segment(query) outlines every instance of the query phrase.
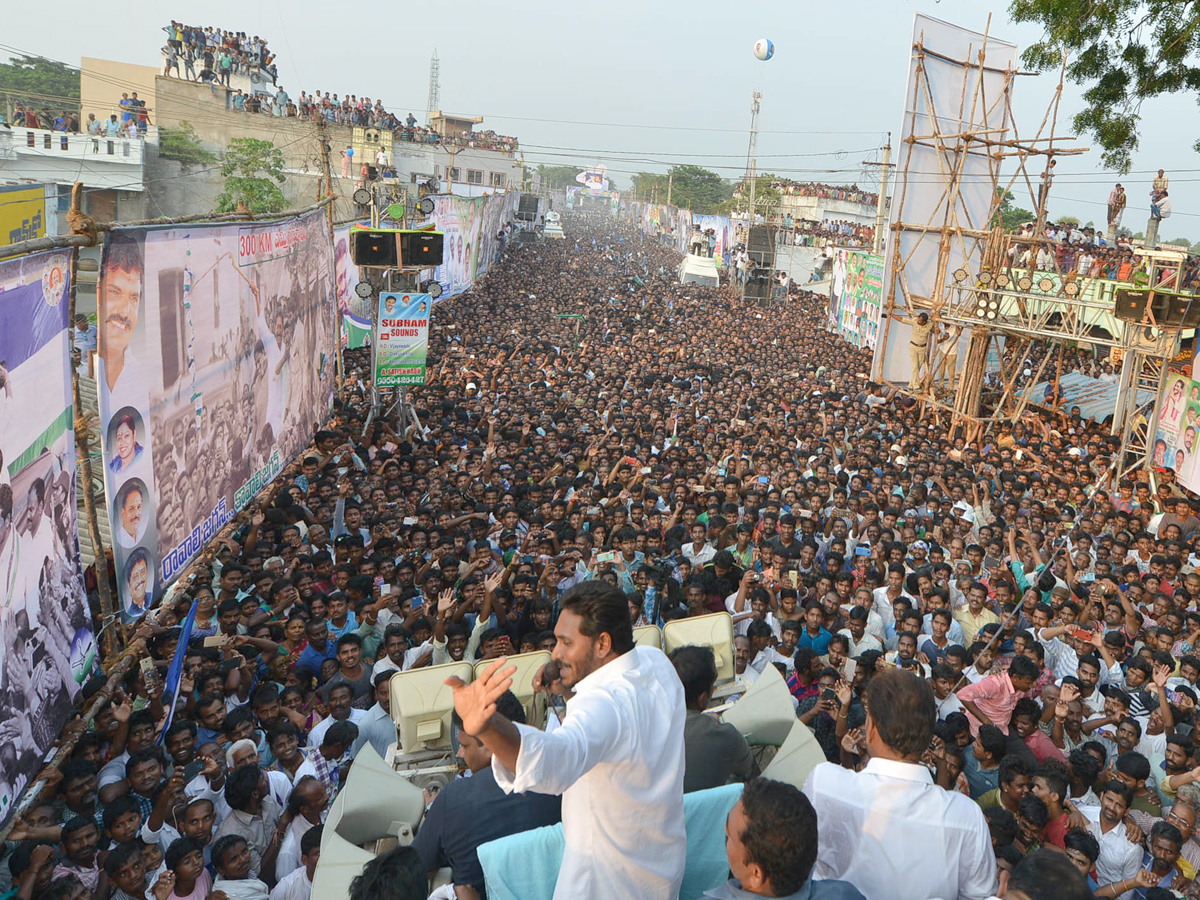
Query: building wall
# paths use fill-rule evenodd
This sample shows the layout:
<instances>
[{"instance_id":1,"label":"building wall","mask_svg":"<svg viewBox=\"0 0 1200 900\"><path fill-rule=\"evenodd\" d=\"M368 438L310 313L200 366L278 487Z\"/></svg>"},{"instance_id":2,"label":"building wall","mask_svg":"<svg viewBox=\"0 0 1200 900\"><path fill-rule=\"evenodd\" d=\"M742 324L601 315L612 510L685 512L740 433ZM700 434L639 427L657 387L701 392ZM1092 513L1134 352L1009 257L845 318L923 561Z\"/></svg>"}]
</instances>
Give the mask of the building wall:
<instances>
[{"instance_id":1,"label":"building wall","mask_svg":"<svg viewBox=\"0 0 1200 900\"><path fill-rule=\"evenodd\" d=\"M842 200L807 196L784 195L781 199L781 212L797 218L812 221L850 221L860 224L875 224L877 211L875 206Z\"/></svg>"},{"instance_id":2,"label":"building wall","mask_svg":"<svg viewBox=\"0 0 1200 900\"><path fill-rule=\"evenodd\" d=\"M81 61L81 121L85 121L89 112L95 112L97 119L107 119L112 112L120 113L119 101L123 92L137 92L140 100L145 101L151 122L157 122L155 114L155 78L162 70L151 67L95 58L83 57Z\"/></svg>"},{"instance_id":3,"label":"building wall","mask_svg":"<svg viewBox=\"0 0 1200 900\"><path fill-rule=\"evenodd\" d=\"M212 90L209 86L172 78L156 78L157 126L173 128L185 121L191 124L205 148L221 153L234 137L249 137L270 141L283 153L289 181L297 179L299 195L308 198L300 207L315 201L316 178L322 172L317 125L312 121L236 111L227 107L225 89ZM515 154L474 148L452 148L441 145L393 141L388 151L399 181L411 185L415 176L422 179L436 175L445 191L450 163L461 171L461 183L455 178L454 193L464 196L479 196L499 190L491 184L491 172L502 173L508 190L520 188L520 166ZM327 124L325 131L330 143L331 170L338 199L338 218L350 218L354 213L349 201L363 156L373 165L379 142L367 139L370 130ZM166 188L173 202L186 202L188 195L184 185ZM346 148L355 148L354 161L343 178L342 159ZM469 186L466 180L468 171L483 171L483 185ZM194 173L179 173L192 182L200 177ZM196 209L189 205L186 212L204 211L207 207ZM209 196L199 187L196 196ZM162 191L152 205L161 201ZM173 214L184 214L179 208Z\"/></svg>"}]
</instances>

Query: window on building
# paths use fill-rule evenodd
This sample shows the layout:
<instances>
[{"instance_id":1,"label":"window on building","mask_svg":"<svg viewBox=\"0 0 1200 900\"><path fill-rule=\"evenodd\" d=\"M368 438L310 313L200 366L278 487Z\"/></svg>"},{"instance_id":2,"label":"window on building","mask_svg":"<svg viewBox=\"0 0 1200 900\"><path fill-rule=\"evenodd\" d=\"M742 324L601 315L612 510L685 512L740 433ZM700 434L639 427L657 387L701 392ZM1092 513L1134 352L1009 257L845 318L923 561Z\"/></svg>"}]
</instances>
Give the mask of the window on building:
<instances>
[{"instance_id":1,"label":"window on building","mask_svg":"<svg viewBox=\"0 0 1200 900\"><path fill-rule=\"evenodd\" d=\"M448 168L448 176L451 181L461 182L461 173L460 168L454 167L452 168Z\"/></svg>"},{"instance_id":2,"label":"window on building","mask_svg":"<svg viewBox=\"0 0 1200 900\"><path fill-rule=\"evenodd\" d=\"M490 186L498 188L503 188L505 185L505 177L504 173L498 172L490 172Z\"/></svg>"},{"instance_id":3,"label":"window on building","mask_svg":"<svg viewBox=\"0 0 1200 900\"><path fill-rule=\"evenodd\" d=\"M482 170L467 170L467 183L474 185L481 185L484 183L483 172Z\"/></svg>"}]
</instances>

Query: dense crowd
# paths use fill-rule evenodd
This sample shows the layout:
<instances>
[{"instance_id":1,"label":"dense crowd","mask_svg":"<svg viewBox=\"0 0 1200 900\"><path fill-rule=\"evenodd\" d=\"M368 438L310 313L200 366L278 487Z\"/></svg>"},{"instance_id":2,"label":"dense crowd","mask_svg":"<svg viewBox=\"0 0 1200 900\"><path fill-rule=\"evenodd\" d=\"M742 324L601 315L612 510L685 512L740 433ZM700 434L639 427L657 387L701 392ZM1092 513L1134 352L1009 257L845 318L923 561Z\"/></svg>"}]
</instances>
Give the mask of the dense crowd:
<instances>
[{"instance_id":1,"label":"dense crowd","mask_svg":"<svg viewBox=\"0 0 1200 900\"><path fill-rule=\"evenodd\" d=\"M865 225L845 220L825 220L819 223L803 221L786 223L776 231L776 241L783 246L790 246L820 247L829 242L841 247L868 247L872 245L875 230L873 225Z\"/></svg>"},{"instance_id":2,"label":"dense crowd","mask_svg":"<svg viewBox=\"0 0 1200 900\"><path fill-rule=\"evenodd\" d=\"M14 894L25 900L84 897L155 900L306 900L319 856L320 823L359 749L369 743L383 753L395 739L387 686L393 671L553 647L563 596L580 585L605 581L624 594L633 625L726 611L735 619L735 672L747 684L775 666L826 758L801 793L750 781L727 826L738 894L915 900L990 897L998 884L1027 884L1024 898L1085 896L1156 897L1156 886L1192 895L1199 858L1200 752L1192 739L1200 677L1200 509L1165 476L1155 486L1106 478L1118 439L1074 414L969 443L925 418L914 402L866 382L869 357L824 330L824 300L800 291L768 308L742 305L731 289L676 284L676 254L611 223L569 219L567 240L512 248L473 291L438 304L430 334L428 383L410 393L418 423L368 417L370 370L364 351L348 351L344 391L315 440L136 630L153 666L134 669L52 779L53 792L17 822L8 847ZM449 865L457 884L481 890L477 843L559 817L553 803L467 820L438 796L407 859L421 873ZM717 729L702 711L716 670L688 655L673 660L692 709L685 732L686 790L752 778L758 767L741 736ZM174 717L159 745L164 677L191 604L197 607ZM547 672L543 686L556 716L571 716L562 685ZM752 861L770 858L777 883L757 891ZM479 742L466 736L459 756L480 777ZM792 837L768 848L759 817Z\"/></svg>"},{"instance_id":3,"label":"dense crowd","mask_svg":"<svg viewBox=\"0 0 1200 900\"><path fill-rule=\"evenodd\" d=\"M861 189L856 185L835 186L817 183L800 183L786 180L772 182L772 187L787 196L797 196L841 200L873 206L877 205L878 195Z\"/></svg>"},{"instance_id":4,"label":"dense crowd","mask_svg":"<svg viewBox=\"0 0 1200 900\"><path fill-rule=\"evenodd\" d=\"M1134 255L1135 244L1128 231L1120 231L1110 236L1103 231L1073 223L1059 224L1047 222L1042 242L1033 242L1035 223L1026 223L1016 231L1017 240L1009 249L1010 258L1017 267L1060 272L1075 278L1092 277L1143 285L1148 283L1146 258ZM1200 258L1188 254L1183 266L1179 289L1191 293L1200 283ZM1173 271L1163 274L1158 285L1175 290Z\"/></svg>"},{"instance_id":5,"label":"dense crowd","mask_svg":"<svg viewBox=\"0 0 1200 900\"><path fill-rule=\"evenodd\" d=\"M213 81L229 86L232 74L249 76L261 73L274 83L277 76L274 52L270 50L265 40L256 35L250 37L244 32L236 32L214 28L188 25L173 21L162 29L166 35L166 44L162 50L164 61L163 75L180 77L182 64L183 77L193 81Z\"/></svg>"}]
</instances>

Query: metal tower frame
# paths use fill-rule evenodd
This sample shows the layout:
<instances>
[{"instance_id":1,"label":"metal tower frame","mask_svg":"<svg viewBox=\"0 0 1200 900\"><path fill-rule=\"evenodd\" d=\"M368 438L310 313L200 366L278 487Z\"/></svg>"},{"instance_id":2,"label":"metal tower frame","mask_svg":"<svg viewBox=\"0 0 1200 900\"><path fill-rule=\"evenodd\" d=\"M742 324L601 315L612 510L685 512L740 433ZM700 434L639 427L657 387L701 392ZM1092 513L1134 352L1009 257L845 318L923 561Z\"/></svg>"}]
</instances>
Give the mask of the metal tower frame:
<instances>
[{"instance_id":1,"label":"metal tower frame","mask_svg":"<svg viewBox=\"0 0 1200 900\"><path fill-rule=\"evenodd\" d=\"M425 127L431 126L431 113L440 109L440 65L436 47L430 60L429 81Z\"/></svg>"}]
</instances>

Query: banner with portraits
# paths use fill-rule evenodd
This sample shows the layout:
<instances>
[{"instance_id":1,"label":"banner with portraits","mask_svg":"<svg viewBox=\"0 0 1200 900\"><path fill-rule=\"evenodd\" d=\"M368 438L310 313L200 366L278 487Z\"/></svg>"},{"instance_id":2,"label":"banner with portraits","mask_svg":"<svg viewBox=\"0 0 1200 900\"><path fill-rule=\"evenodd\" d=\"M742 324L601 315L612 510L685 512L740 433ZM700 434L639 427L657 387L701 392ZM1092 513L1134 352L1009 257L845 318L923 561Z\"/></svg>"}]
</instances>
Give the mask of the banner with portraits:
<instances>
[{"instance_id":1,"label":"banner with portraits","mask_svg":"<svg viewBox=\"0 0 1200 900\"><path fill-rule=\"evenodd\" d=\"M834 251L829 304L831 324L845 340L857 347L874 349L877 340L882 308L882 285L884 262L883 257L863 251L841 248Z\"/></svg>"},{"instance_id":2,"label":"banner with portraits","mask_svg":"<svg viewBox=\"0 0 1200 900\"><path fill-rule=\"evenodd\" d=\"M1155 466L1173 470L1182 485L1194 491L1200 481L1200 466L1197 462L1197 439L1200 434L1200 382L1180 372L1172 371L1167 374L1166 384L1158 409L1158 418L1152 450L1152 461Z\"/></svg>"},{"instance_id":3,"label":"banner with portraits","mask_svg":"<svg viewBox=\"0 0 1200 900\"><path fill-rule=\"evenodd\" d=\"M384 292L380 296L375 341L375 382L378 387L387 387L424 384L428 343L428 329L432 300L429 294Z\"/></svg>"},{"instance_id":4,"label":"banner with portraits","mask_svg":"<svg viewBox=\"0 0 1200 900\"><path fill-rule=\"evenodd\" d=\"M0 261L0 581L3 604L0 615L0 820L7 819L19 794L29 784L68 718L83 681L89 676L96 655L81 566L78 534L71 348L68 322L70 253L53 251Z\"/></svg>"},{"instance_id":5,"label":"banner with portraits","mask_svg":"<svg viewBox=\"0 0 1200 900\"><path fill-rule=\"evenodd\" d=\"M128 621L139 618L216 532L309 443L315 427L328 417L335 385L336 289L331 237L324 213L267 222L114 229L108 233L102 258L99 289L99 390L105 479L122 613Z\"/></svg>"},{"instance_id":6,"label":"banner with portraits","mask_svg":"<svg viewBox=\"0 0 1200 900\"><path fill-rule=\"evenodd\" d=\"M434 279L443 287L440 300L461 294L482 278L499 257L501 244L500 235L506 224L512 220L519 194L512 192L472 198L444 195L430 196L435 206L433 213L421 225L430 225L444 233L442 265L422 273L421 280Z\"/></svg>"},{"instance_id":7,"label":"banner with portraits","mask_svg":"<svg viewBox=\"0 0 1200 900\"><path fill-rule=\"evenodd\" d=\"M476 259L484 198L468 198L449 195L438 195L431 198L436 206L427 222L433 222L436 229L444 233L442 265L435 268L432 277L442 285L442 300L462 293L471 287L475 280Z\"/></svg>"},{"instance_id":8,"label":"banner with portraits","mask_svg":"<svg viewBox=\"0 0 1200 900\"><path fill-rule=\"evenodd\" d=\"M340 338L344 346L354 349L364 346L370 338L373 314L371 298L363 299L355 293L355 287L362 279L359 268L351 261L349 249L351 224L336 225L333 232L336 297L341 319L342 330Z\"/></svg>"}]
</instances>

